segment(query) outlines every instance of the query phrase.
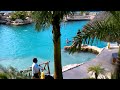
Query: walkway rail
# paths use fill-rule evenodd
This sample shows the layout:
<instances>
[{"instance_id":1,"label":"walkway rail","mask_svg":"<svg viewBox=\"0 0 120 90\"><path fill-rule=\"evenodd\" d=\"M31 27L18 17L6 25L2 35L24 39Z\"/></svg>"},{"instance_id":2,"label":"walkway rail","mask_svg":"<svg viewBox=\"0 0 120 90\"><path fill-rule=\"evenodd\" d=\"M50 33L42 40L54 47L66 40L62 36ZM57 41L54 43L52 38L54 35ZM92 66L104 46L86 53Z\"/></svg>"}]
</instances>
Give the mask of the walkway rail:
<instances>
[{"instance_id":1,"label":"walkway rail","mask_svg":"<svg viewBox=\"0 0 120 90\"><path fill-rule=\"evenodd\" d=\"M40 68L41 66L43 70L41 71L43 72L47 75L50 75L50 70L49 65L50 61L49 61L47 62L46 62L39 64ZM29 69L27 69L19 71L27 76L32 76L32 67L27 68Z\"/></svg>"},{"instance_id":2,"label":"walkway rail","mask_svg":"<svg viewBox=\"0 0 120 90\"><path fill-rule=\"evenodd\" d=\"M104 48L99 55L95 56L97 57L92 60L88 61L81 65L77 67L71 69L67 71L63 72L63 79L80 79L89 78L91 76L88 72L88 68L91 66L97 65L101 64L101 68L102 67L105 69L106 73L106 75L110 77L111 72L115 72L114 71L116 67L116 65L112 64L112 53L114 53L118 52L118 49L114 48L116 49L110 49Z\"/></svg>"}]
</instances>

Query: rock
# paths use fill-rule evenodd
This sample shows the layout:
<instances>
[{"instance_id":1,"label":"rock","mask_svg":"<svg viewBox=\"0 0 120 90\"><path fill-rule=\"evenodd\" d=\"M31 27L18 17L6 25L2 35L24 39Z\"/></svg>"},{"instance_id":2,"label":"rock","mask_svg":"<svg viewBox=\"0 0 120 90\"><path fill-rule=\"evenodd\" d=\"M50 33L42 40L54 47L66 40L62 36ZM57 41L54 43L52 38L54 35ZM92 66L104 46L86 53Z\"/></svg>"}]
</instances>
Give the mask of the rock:
<instances>
[{"instance_id":1,"label":"rock","mask_svg":"<svg viewBox=\"0 0 120 90\"><path fill-rule=\"evenodd\" d=\"M0 20L0 24L6 24L7 21L5 20Z\"/></svg>"},{"instance_id":2,"label":"rock","mask_svg":"<svg viewBox=\"0 0 120 90\"><path fill-rule=\"evenodd\" d=\"M17 19L16 18L15 23L23 23L23 20L21 19Z\"/></svg>"},{"instance_id":3,"label":"rock","mask_svg":"<svg viewBox=\"0 0 120 90\"><path fill-rule=\"evenodd\" d=\"M6 22L7 25L10 25L12 23L10 22Z\"/></svg>"},{"instance_id":4,"label":"rock","mask_svg":"<svg viewBox=\"0 0 120 90\"><path fill-rule=\"evenodd\" d=\"M68 50L72 47L70 46L66 46L65 45L64 50Z\"/></svg>"}]
</instances>

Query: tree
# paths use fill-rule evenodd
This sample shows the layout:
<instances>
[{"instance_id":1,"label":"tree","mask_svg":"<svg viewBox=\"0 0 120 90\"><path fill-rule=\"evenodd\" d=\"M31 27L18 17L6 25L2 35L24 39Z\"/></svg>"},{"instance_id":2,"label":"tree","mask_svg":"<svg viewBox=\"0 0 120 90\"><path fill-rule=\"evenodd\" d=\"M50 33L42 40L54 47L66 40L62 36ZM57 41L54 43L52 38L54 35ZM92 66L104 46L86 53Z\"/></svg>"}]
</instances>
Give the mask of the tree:
<instances>
[{"instance_id":1,"label":"tree","mask_svg":"<svg viewBox=\"0 0 120 90\"><path fill-rule=\"evenodd\" d=\"M49 27L52 23L53 28L52 32L53 36L54 50L54 78L57 79L63 79L62 71L61 58L61 46L60 35L61 37L60 28L60 23L63 19L63 17L69 13L71 12L69 11L36 11L32 12L32 17L35 22L36 30L40 31L45 29L43 28Z\"/></svg>"},{"instance_id":2,"label":"tree","mask_svg":"<svg viewBox=\"0 0 120 90\"><path fill-rule=\"evenodd\" d=\"M80 32L84 35L80 38L79 38L77 34L76 39L76 41L74 45L74 47L76 47L78 42L79 41L80 41L79 39L81 39L82 43L85 44L91 44L95 41L93 40L99 40L109 42L118 42L119 44L120 40L120 29L119 31L120 25L120 11L106 11L102 12L98 12L100 13L91 21L86 25L84 27L82 31ZM79 46L81 47L80 44Z\"/></svg>"},{"instance_id":3,"label":"tree","mask_svg":"<svg viewBox=\"0 0 120 90\"><path fill-rule=\"evenodd\" d=\"M82 31L83 34L84 32L84 34L81 39L82 39L82 43L84 43L88 44L93 43L93 42L95 39L103 41L112 42L117 42L119 45L120 41L120 29L119 31L120 27L120 11L103 11L105 12L100 12L96 17L95 19L91 21L86 25L84 27ZM115 76L119 76L120 78L120 64L119 60L117 60L118 64L117 69L117 74L119 74ZM76 47L79 40L77 40L78 39L80 38L76 37L76 43L75 45L74 43L74 47Z\"/></svg>"},{"instance_id":4,"label":"tree","mask_svg":"<svg viewBox=\"0 0 120 90\"><path fill-rule=\"evenodd\" d=\"M101 68L100 65L96 65L98 66L92 66L88 68L88 72L92 72L92 75L94 72L95 78L96 79L98 79L99 74L103 74L104 72L104 68Z\"/></svg>"},{"instance_id":5,"label":"tree","mask_svg":"<svg viewBox=\"0 0 120 90\"><path fill-rule=\"evenodd\" d=\"M86 31L87 34L89 30L90 33L89 33L90 38L94 39L98 38L97 39L104 41L111 42L119 42L120 40L120 29L119 31L120 25L120 18L119 20L120 16L120 11L108 11L107 14L108 14L106 18L103 20L97 20L92 23L87 24L84 28ZM85 37L85 39L88 38L89 38L89 37Z\"/></svg>"},{"instance_id":6,"label":"tree","mask_svg":"<svg viewBox=\"0 0 120 90\"><path fill-rule=\"evenodd\" d=\"M12 20L20 19L24 20L26 18L27 14L27 12L25 11L14 11L16 12L12 12L11 17Z\"/></svg>"}]
</instances>

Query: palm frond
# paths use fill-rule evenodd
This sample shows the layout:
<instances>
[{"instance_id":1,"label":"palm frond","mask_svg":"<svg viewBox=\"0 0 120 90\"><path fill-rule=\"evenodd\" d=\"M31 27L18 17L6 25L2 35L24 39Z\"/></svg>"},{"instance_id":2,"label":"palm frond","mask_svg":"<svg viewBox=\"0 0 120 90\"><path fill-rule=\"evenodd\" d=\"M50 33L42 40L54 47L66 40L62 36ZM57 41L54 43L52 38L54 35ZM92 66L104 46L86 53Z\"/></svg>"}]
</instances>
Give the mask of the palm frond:
<instances>
[{"instance_id":1,"label":"palm frond","mask_svg":"<svg viewBox=\"0 0 120 90\"><path fill-rule=\"evenodd\" d=\"M111 18L114 22L118 22L116 23L120 25L120 11L109 11L109 13L111 14Z\"/></svg>"},{"instance_id":2,"label":"palm frond","mask_svg":"<svg viewBox=\"0 0 120 90\"><path fill-rule=\"evenodd\" d=\"M103 69L105 68L101 68L101 65L95 65L97 66L92 66L88 68L88 72L93 72L98 74L96 75L103 74L105 70Z\"/></svg>"},{"instance_id":3,"label":"palm frond","mask_svg":"<svg viewBox=\"0 0 120 90\"><path fill-rule=\"evenodd\" d=\"M30 77L29 76L25 76L25 75L20 73L17 69L11 66L7 68L2 66L1 64L0 66L0 78L3 79L30 79Z\"/></svg>"},{"instance_id":4,"label":"palm frond","mask_svg":"<svg viewBox=\"0 0 120 90\"><path fill-rule=\"evenodd\" d=\"M98 41L98 40L110 42L115 42L120 40L120 29L119 31L120 27L120 23L119 25L120 17L120 11L110 11L108 14L107 12L103 13L104 14L100 16L98 14L95 19L95 20L90 21L90 23L88 23L88 24L84 26L84 28L82 32L84 32L84 34L82 38L82 40L83 38L82 43L87 44L91 44L95 41L94 40ZM77 38L79 39L78 36ZM105 17L104 15L105 14Z\"/></svg>"},{"instance_id":5,"label":"palm frond","mask_svg":"<svg viewBox=\"0 0 120 90\"><path fill-rule=\"evenodd\" d=\"M33 12L32 13L32 17L35 22L35 24L36 30L40 31L41 30L45 30L43 29L49 27L52 21L52 12L50 11L35 11Z\"/></svg>"},{"instance_id":6,"label":"palm frond","mask_svg":"<svg viewBox=\"0 0 120 90\"><path fill-rule=\"evenodd\" d=\"M0 79L9 79L7 74L3 73L0 73Z\"/></svg>"},{"instance_id":7,"label":"palm frond","mask_svg":"<svg viewBox=\"0 0 120 90\"><path fill-rule=\"evenodd\" d=\"M72 13L69 11L35 11L33 12L32 13L32 17L35 22L36 30L40 31L41 30L45 30L45 28L47 28L52 24L53 18L54 16L58 15L61 21L63 18L63 16L69 14L67 13Z\"/></svg>"}]
</instances>

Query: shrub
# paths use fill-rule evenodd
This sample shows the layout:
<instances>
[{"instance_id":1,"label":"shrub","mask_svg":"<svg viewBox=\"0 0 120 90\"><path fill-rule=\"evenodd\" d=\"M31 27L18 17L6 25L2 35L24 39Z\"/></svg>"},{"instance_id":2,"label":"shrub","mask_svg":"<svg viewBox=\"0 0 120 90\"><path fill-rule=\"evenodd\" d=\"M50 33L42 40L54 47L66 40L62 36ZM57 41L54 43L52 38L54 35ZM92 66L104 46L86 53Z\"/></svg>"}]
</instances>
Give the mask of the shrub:
<instances>
[{"instance_id":1,"label":"shrub","mask_svg":"<svg viewBox=\"0 0 120 90\"><path fill-rule=\"evenodd\" d=\"M7 68L2 66L1 64L0 67L0 72L1 70L0 75L0 79L29 79L31 77L25 76L25 75L20 73L17 69L11 66Z\"/></svg>"},{"instance_id":2,"label":"shrub","mask_svg":"<svg viewBox=\"0 0 120 90\"><path fill-rule=\"evenodd\" d=\"M91 66L88 68L88 72L93 72L91 73L95 75L95 79L98 79L99 74L103 74L105 70L103 69L105 68L101 68L101 65L97 65L95 66Z\"/></svg>"},{"instance_id":3,"label":"shrub","mask_svg":"<svg viewBox=\"0 0 120 90\"><path fill-rule=\"evenodd\" d=\"M23 11L15 11L17 12L13 12L11 15L11 19L13 20L20 19L24 20L26 18L27 14L27 12Z\"/></svg>"},{"instance_id":4,"label":"shrub","mask_svg":"<svg viewBox=\"0 0 120 90\"><path fill-rule=\"evenodd\" d=\"M3 73L0 73L0 79L8 79L8 78L7 74Z\"/></svg>"}]
</instances>

